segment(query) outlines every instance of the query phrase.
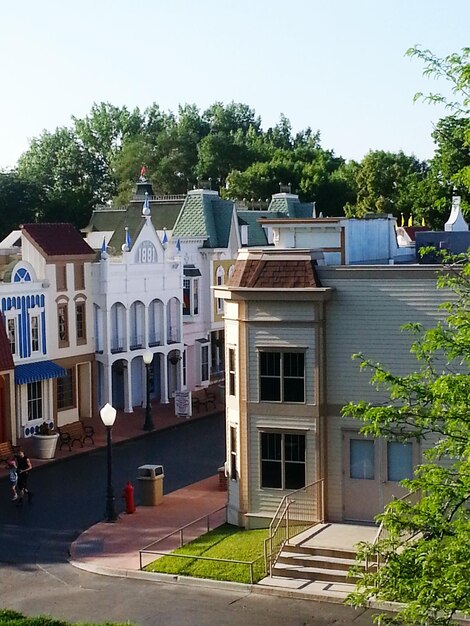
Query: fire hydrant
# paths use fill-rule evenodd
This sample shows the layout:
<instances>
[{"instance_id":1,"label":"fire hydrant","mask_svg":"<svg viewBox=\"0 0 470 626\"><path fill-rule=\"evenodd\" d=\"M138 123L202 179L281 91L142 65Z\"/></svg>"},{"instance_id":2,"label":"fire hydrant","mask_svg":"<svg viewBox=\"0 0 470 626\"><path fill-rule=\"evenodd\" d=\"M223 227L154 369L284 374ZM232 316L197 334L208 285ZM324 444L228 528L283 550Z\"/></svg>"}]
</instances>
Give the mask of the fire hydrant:
<instances>
[{"instance_id":1,"label":"fire hydrant","mask_svg":"<svg viewBox=\"0 0 470 626\"><path fill-rule=\"evenodd\" d=\"M131 514L135 512L136 508L134 502L134 488L130 481L128 481L123 490L123 495L125 499L126 511L127 514Z\"/></svg>"}]
</instances>

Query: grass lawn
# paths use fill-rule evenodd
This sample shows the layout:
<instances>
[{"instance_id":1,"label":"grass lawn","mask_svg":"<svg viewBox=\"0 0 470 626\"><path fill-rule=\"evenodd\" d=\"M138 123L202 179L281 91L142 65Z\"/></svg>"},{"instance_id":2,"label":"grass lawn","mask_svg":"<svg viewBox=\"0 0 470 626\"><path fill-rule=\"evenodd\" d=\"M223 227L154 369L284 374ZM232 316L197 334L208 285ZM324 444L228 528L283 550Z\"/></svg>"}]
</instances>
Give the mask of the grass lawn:
<instances>
[{"instance_id":1,"label":"grass lawn","mask_svg":"<svg viewBox=\"0 0 470 626\"><path fill-rule=\"evenodd\" d=\"M268 535L268 529L254 530L242 530L238 527L228 524L224 524L176 550L170 554L182 554L243 561L252 561L259 559L253 566L254 573L253 582L257 582L264 577L264 540ZM194 577L245 583L250 583L250 567L244 564L210 561L172 556L164 556L149 564L145 567L145 571L174 574Z\"/></svg>"},{"instance_id":2,"label":"grass lawn","mask_svg":"<svg viewBox=\"0 0 470 626\"><path fill-rule=\"evenodd\" d=\"M0 609L0 626L72 626L71 623L45 616L27 617L20 613L12 610L4 609ZM107 622L101 625L104 626L120 626L116 623ZM96 624L84 623L80 623L80 626L97 626Z\"/></svg>"}]
</instances>

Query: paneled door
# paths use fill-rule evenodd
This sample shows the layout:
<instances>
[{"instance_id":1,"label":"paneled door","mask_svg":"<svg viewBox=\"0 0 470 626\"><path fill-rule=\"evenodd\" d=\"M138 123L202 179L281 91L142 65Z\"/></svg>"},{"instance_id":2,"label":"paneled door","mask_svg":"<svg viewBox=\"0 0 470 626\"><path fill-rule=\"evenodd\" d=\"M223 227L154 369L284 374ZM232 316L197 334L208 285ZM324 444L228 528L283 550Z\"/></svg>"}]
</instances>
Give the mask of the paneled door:
<instances>
[{"instance_id":1,"label":"paneled door","mask_svg":"<svg viewBox=\"0 0 470 626\"><path fill-rule=\"evenodd\" d=\"M405 443L365 437L356 432L350 431L344 431L343 436L343 515L345 520L368 522L373 521L375 516L383 511L385 505L394 497L400 498L406 493L399 483L403 479L413 477L413 467L419 460L419 449L416 443L409 442Z\"/></svg>"}]
</instances>

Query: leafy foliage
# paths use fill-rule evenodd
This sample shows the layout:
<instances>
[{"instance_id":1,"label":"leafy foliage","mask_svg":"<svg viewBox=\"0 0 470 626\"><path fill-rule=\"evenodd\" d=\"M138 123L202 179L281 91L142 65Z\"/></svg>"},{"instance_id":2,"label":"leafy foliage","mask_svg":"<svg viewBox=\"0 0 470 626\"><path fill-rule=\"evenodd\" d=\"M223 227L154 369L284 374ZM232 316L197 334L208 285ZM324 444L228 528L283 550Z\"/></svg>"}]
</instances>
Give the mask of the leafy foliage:
<instances>
[{"instance_id":1,"label":"leafy foliage","mask_svg":"<svg viewBox=\"0 0 470 626\"><path fill-rule=\"evenodd\" d=\"M343 414L354 417L362 422L361 433L403 441L419 440L423 445L423 464L416 468L413 478L402 483L410 493L405 499L391 502L379 518L384 532L376 544L363 544L358 558L383 564L377 570L373 568L359 574L358 590L349 598L354 605L365 605L370 597L406 603L394 623L421 625L451 623L457 610L470 615L470 575L468 565L470 554L470 310L470 256L463 255L458 258L444 257L445 266L438 280L438 286L449 291L449 301L444 304L445 318L427 331L418 324L408 324L405 328L415 336L412 349L417 359L417 370L406 375L395 375L384 366L357 354L363 368L372 371L371 383L388 394L389 401L379 406L367 402L351 403L343 408ZM390 618L383 616L383 623L390 622Z\"/></svg>"}]
</instances>

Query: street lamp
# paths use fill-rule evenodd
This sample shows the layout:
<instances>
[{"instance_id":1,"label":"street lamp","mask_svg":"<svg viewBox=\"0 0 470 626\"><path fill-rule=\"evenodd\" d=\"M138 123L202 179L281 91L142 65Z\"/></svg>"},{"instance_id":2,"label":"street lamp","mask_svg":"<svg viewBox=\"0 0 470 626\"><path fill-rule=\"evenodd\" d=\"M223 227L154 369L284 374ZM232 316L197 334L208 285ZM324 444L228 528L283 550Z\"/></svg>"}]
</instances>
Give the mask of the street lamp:
<instances>
[{"instance_id":1,"label":"street lamp","mask_svg":"<svg viewBox=\"0 0 470 626\"><path fill-rule=\"evenodd\" d=\"M145 364L146 368L146 404L145 419L143 429L147 431L152 431L154 428L151 409L150 394L150 367L153 360L153 353L148 350L143 354L143 360Z\"/></svg>"},{"instance_id":2,"label":"street lamp","mask_svg":"<svg viewBox=\"0 0 470 626\"><path fill-rule=\"evenodd\" d=\"M106 507L106 522L115 522L117 519L117 515L115 509L115 502L114 491L112 483L112 436L111 432L116 418L116 409L108 403L100 410L100 416L107 431L107 484Z\"/></svg>"}]
</instances>

